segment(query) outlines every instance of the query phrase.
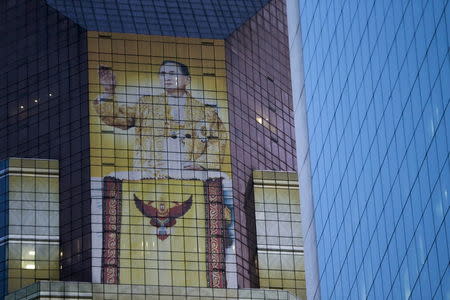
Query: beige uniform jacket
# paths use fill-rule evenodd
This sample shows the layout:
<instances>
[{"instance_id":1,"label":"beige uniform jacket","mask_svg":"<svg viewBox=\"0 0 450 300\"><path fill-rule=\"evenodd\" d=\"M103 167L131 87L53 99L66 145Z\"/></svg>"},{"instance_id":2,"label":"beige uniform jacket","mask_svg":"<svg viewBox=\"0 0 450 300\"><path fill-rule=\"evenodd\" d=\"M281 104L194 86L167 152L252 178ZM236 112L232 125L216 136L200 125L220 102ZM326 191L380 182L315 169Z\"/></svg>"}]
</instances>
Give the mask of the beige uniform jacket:
<instances>
[{"instance_id":1,"label":"beige uniform jacket","mask_svg":"<svg viewBox=\"0 0 450 300\"><path fill-rule=\"evenodd\" d=\"M94 102L94 106L102 121L107 124L125 130L136 126L134 163L134 167L149 170L158 170L158 174L164 174L164 169L167 165L167 139L181 139L185 150L182 154L184 160L208 170L218 170L225 154L226 145L228 138L225 126L218 116L215 107L206 105L192 97L189 93L184 106L184 120L180 121L172 119L171 107L168 103L166 95L154 96L144 96L140 98L137 104L129 105L118 104L114 99L98 99Z\"/></svg>"}]
</instances>

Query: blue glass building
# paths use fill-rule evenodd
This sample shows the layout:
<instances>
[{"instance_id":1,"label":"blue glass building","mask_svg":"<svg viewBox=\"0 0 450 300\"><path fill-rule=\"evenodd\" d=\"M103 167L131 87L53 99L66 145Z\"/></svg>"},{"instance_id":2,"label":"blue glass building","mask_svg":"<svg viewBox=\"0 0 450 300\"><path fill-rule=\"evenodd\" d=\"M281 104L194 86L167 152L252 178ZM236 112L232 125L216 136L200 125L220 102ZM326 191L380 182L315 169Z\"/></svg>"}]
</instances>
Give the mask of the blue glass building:
<instances>
[{"instance_id":1,"label":"blue glass building","mask_svg":"<svg viewBox=\"0 0 450 300\"><path fill-rule=\"evenodd\" d=\"M289 3L291 63L293 78L300 184L309 186L301 196L308 210L305 238L306 268L309 299L450 299L449 252L450 237L449 216L450 164L449 160L450 126L450 59L449 55L450 9L448 0L393 1L389 0L351 1L302 1ZM307 249L316 245L317 253L308 253Z\"/></svg>"}]
</instances>

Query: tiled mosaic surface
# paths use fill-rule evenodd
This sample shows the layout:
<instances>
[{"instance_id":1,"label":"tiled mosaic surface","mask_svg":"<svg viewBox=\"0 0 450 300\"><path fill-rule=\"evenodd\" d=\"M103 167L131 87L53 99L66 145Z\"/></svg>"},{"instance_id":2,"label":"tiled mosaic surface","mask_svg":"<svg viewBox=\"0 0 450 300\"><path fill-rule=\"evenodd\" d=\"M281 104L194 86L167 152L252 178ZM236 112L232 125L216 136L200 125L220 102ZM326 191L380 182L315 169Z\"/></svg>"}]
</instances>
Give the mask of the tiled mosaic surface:
<instances>
[{"instance_id":1,"label":"tiled mosaic surface","mask_svg":"<svg viewBox=\"0 0 450 300\"><path fill-rule=\"evenodd\" d=\"M287 291L275 290L251 289L223 289L201 288L193 288L162 286L124 285L116 285L98 284L75 282L57 282L41 281L7 296L4 300L45 299L90 299L94 300L107 299L113 300L120 299L145 300L149 299L168 300L179 300L183 299L192 300L196 299L209 300L244 299L297 300L298 299Z\"/></svg>"},{"instance_id":2,"label":"tiled mosaic surface","mask_svg":"<svg viewBox=\"0 0 450 300\"><path fill-rule=\"evenodd\" d=\"M63 0L46 0L48 4L58 10L76 23L89 30L128 33L137 33L142 34L210 38L225 38L239 26L256 13L269 0L246 0L242 1L230 0L204 0L150 1L137 0L123 1L105 1L95 0L85 1Z\"/></svg>"},{"instance_id":3,"label":"tiled mosaic surface","mask_svg":"<svg viewBox=\"0 0 450 300\"><path fill-rule=\"evenodd\" d=\"M252 194L252 170L263 170L295 171L296 167L293 111L289 65L288 38L287 34L286 7L284 0L275 0L270 2L252 18L228 37L225 41L230 135L234 206L236 221L235 220L238 283L239 287L250 287L259 285L255 262L256 252L256 232L253 195Z\"/></svg>"},{"instance_id":4,"label":"tiled mosaic surface","mask_svg":"<svg viewBox=\"0 0 450 300\"><path fill-rule=\"evenodd\" d=\"M297 176L294 172L253 171L253 177L255 204L255 211L257 238L258 268L259 279L261 288L285 289L306 300L306 289L304 263L303 238L301 221L299 191Z\"/></svg>"},{"instance_id":5,"label":"tiled mosaic surface","mask_svg":"<svg viewBox=\"0 0 450 300\"><path fill-rule=\"evenodd\" d=\"M91 271L90 253L91 243L89 228L91 220L89 174L88 88L87 77L87 40L86 31L40 0L16 0L2 2L0 6L0 26L5 34L0 35L0 100L0 158L17 157L50 158L59 160L60 244L64 256L62 260L61 278L73 280L89 280Z\"/></svg>"},{"instance_id":6,"label":"tiled mosaic surface","mask_svg":"<svg viewBox=\"0 0 450 300\"><path fill-rule=\"evenodd\" d=\"M2 221L0 227L0 267L1 271L0 292L0 298L8 293L26 286L38 280L59 280L59 171L58 160L45 160L12 158L1 162L0 169L0 202Z\"/></svg>"}]
</instances>

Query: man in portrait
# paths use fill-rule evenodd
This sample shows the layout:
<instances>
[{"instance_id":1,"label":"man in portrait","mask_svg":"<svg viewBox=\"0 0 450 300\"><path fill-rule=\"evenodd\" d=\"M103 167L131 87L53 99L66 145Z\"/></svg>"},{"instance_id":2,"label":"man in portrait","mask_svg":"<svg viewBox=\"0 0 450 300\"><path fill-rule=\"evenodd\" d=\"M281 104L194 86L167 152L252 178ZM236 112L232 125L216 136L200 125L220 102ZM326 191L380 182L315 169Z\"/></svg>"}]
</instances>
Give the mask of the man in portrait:
<instances>
[{"instance_id":1,"label":"man in portrait","mask_svg":"<svg viewBox=\"0 0 450 300\"><path fill-rule=\"evenodd\" d=\"M175 60L158 60L154 66L146 64L162 55L159 46L188 46L197 49L198 40L178 44L155 37L149 44L146 36L144 45L151 46L152 55L144 55L138 65L133 63L125 70L99 63L97 56L92 55L92 63L98 66L98 89L90 105L91 147L93 153L91 183L92 240L94 257L93 264L93 276L96 282L108 283L212 287L221 288L237 286L232 185L228 147L229 139L228 130L221 117L227 110L225 77L210 78L194 77L195 70L182 63L193 58ZM216 74L223 74L225 68L223 56L219 58L223 46L218 44L217 52L202 54L202 59L194 62L205 70L210 70L213 61ZM113 57L112 61L119 67L124 62ZM121 36L113 41L120 45ZM178 255L176 260L171 259L172 253ZM221 95L217 99L210 95ZM147 73L150 68L154 73Z\"/></svg>"},{"instance_id":2,"label":"man in portrait","mask_svg":"<svg viewBox=\"0 0 450 300\"><path fill-rule=\"evenodd\" d=\"M104 91L94 102L94 106L101 119L105 124L125 130L135 127L135 135L133 167L134 171L140 171L143 178L166 178L193 179L198 176L194 175L206 172L192 172L214 170L220 172L220 165L226 150L227 133L224 125L218 115L215 106L207 105L193 97L188 90L191 80L189 69L185 64L171 60L166 60L161 63L159 73L160 84L164 91L161 95L148 95L140 97L137 103L129 104L125 103L121 104L117 99L116 88L116 78L112 69L105 66L100 66L98 71L100 84ZM200 177L205 178L204 174Z\"/></svg>"}]
</instances>

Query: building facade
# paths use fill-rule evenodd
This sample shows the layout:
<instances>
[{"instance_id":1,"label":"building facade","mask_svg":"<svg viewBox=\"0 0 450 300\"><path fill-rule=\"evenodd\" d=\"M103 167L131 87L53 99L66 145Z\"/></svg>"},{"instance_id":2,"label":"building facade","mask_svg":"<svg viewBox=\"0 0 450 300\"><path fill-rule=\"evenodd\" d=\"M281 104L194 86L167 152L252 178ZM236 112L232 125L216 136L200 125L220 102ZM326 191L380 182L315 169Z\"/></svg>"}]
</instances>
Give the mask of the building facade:
<instances>
[{"instance_id":1,"label":"building facade","mask_svg":"<svg viewBox=\"0 0 450 300\"><path fill-rule=\"evenodd\" d=\"M297 136L297 142L309 141L309 150L298 146L300 184L303 188L302 200L310 205L301 210L309 218L305 224L305 249L306 273L312 280L308 287L308 299L432 299L450 299L449 256L449 204L448 196L450 180L449 144L450 140L449 83L450 74L449 39L449 1L378 1L291 1L289 13L291 62L293 73L293 89ZM317 244L317 253L309 252Z\"/></svg>"},{"instance_id":2,"label":"building facade","mask_svg":"<svg viewBox=\"0 0 450 300\"><path fill-rule=\"evenodd\" d=\"M195 288L214 295L213 289L232 289L230 293L217 291L217 298L254 295L239 289L273 288L286 292L255 292L254 297L290 298L289 293L304 299L305 284L300 207L296 174L296 152L286 10L286 1L80 1L9 0L0 2L1 51L0 106L0 158L19 157L25 160L58 160L59 225L59 276L44 277L37 263L23 281L20 270L14 274L5 269L4 278L17 280L23 288L34 280L43 281L11 295L12 300L55 292L54 297L91 297L96 293L107 294L111 285L122 295L134 294L127 286L135 286L139 297L146 294L146 286L150 289L149 296L196 296L180 289ZM5 215L9 206L15 198L4 196ZM91 284L67 285L64 281L86 282ZM11 234L5 231L2 239L11 241ZM5 183L2 193L6 195L11 187ZM18 288L3 289L3 296ZM11 219L5 218L5 228L11 225ZM27 237L33 243L38 235ZM22 247L19 256L28 250Z\"/></svg>"}]
</instances>

